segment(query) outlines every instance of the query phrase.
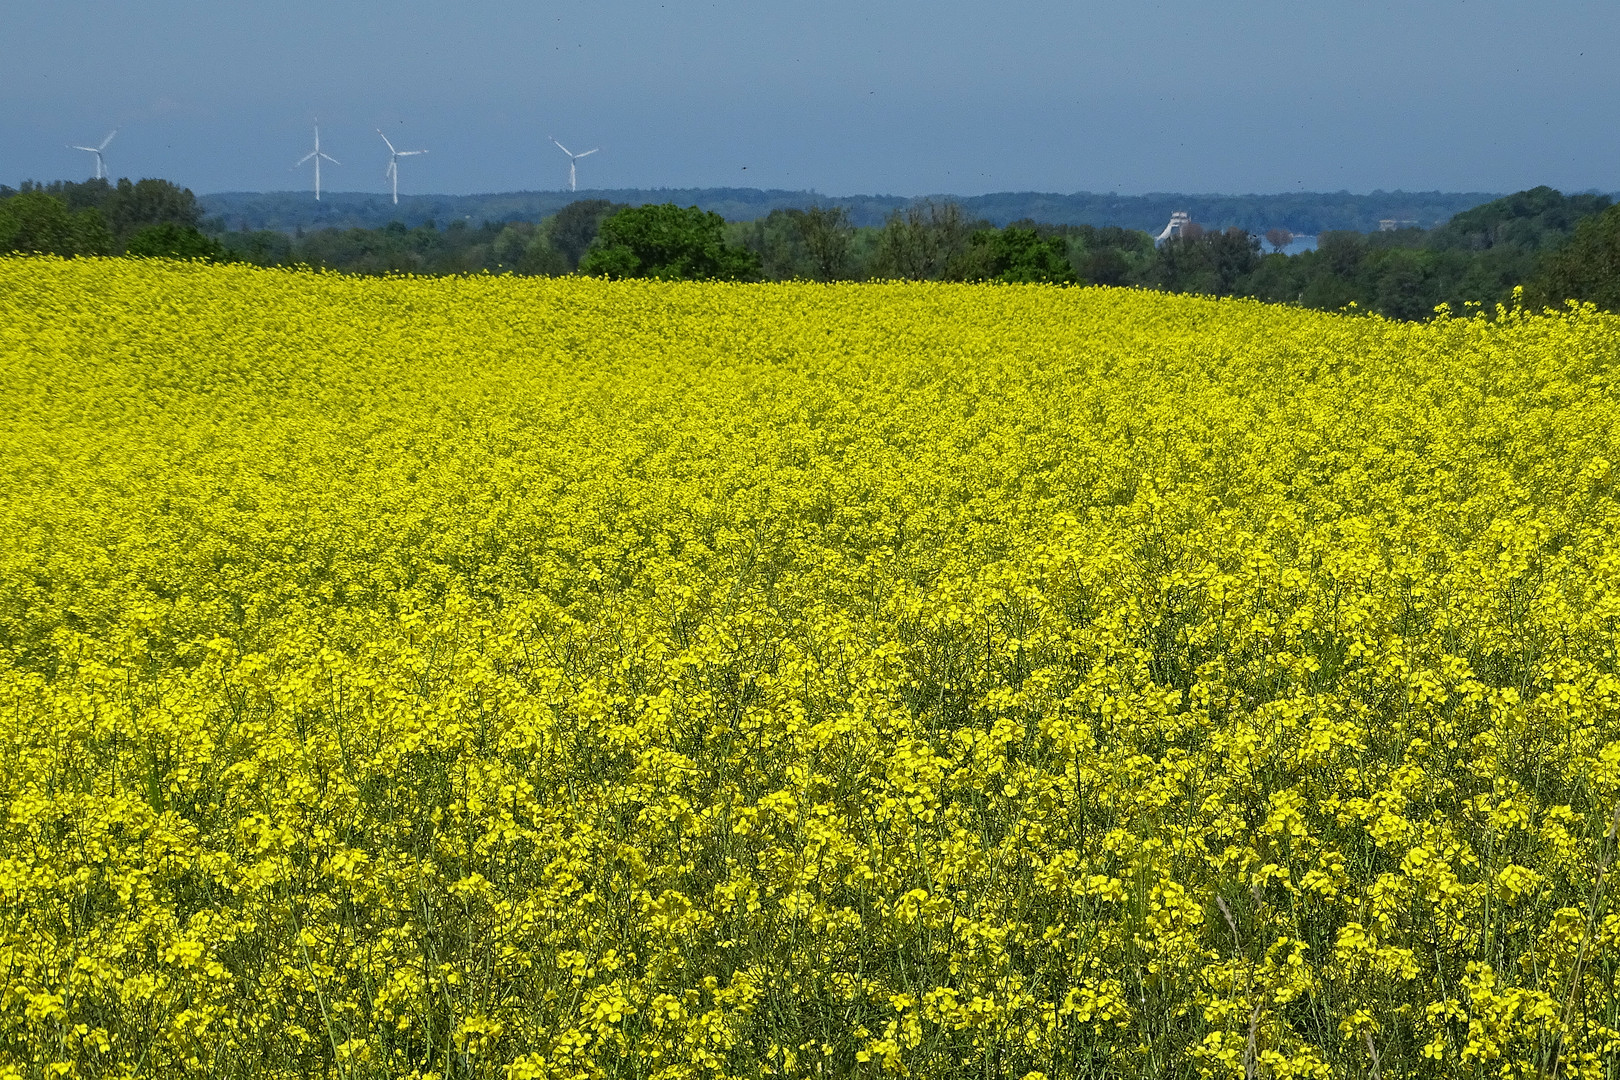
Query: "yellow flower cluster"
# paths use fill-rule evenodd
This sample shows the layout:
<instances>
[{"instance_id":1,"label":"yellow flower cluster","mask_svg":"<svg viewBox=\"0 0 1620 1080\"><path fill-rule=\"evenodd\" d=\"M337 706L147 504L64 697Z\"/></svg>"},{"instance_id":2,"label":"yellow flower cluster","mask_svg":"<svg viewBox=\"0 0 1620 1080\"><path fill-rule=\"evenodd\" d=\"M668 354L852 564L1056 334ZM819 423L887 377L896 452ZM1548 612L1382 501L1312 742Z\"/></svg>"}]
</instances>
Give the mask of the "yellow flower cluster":
<instances>
[{"instance_id":1,"label":"yellow flower cluster","mask_svg":"<svg viewBox=\"0 0 1620 1080\"><path fill-rule=\"evenodd\" d=\"M1620 912L1608 902L1620 781L1619 319L1585 310L1410 324L1124 290L935 285L743 285L492 278L361 279L203 264L3 258L0 279L0 1077L568 1077L1611 1076L1620 1048Z\"/></svg>"}]
</instances>

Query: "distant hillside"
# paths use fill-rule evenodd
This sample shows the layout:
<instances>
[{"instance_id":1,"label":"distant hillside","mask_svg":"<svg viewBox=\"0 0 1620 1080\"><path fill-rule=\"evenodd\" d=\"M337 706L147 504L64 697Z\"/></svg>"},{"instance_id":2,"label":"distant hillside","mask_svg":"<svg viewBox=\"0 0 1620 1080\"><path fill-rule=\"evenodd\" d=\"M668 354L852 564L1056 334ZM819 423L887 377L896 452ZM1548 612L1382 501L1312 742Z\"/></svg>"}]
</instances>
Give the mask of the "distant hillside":
<instances>
[{"instance_id":1,"label":"distant hillside","mask_svg":"<svg viewBox=\"0 0 1620 1080\"><path fill-rule=\"evenodd\" d=\"M519 192L460 196L436 195L402 196L397 207L383 194L326 191L317 203L309 192L221 193L200 196L198 202L215 227L223 231L267 229L376 228L398 219L411 227L431 220L442 226L456 219L479 223L538 220L579 199L599 198L633 205L668 202L711 210L732 221L755 220L777 209L822 205L846 207L856 226L880 225L890 213L920 200L910 197L886 195L826 196L812 192L742 188L636 189ZM1158 232L1176 209L1189 211L1195 221L1211 228L1239 227L1257 234L1275 226L1310 236L1328 230L1375 231L1381 220L1390 219L1427 228L1500 196L1490 193L1376 192L1366 194L1305 192L1267 195L1199 195L1160 193L1135 196L1104 194L1000 193L968 197L932 196L958 202L970 214L1000 226L1025 218L1049 224L1113 226Z\"/></svg>"}]
</instances>

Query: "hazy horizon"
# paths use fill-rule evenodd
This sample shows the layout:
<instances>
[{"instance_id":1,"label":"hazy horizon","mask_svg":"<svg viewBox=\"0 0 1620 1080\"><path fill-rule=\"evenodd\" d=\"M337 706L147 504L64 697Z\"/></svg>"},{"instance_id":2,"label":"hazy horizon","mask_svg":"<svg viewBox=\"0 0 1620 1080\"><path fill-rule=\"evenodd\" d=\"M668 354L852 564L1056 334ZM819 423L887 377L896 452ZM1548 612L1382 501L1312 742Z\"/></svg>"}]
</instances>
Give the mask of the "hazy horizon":
<instances>
[{"instance_id":1,"label":"hazy horizon","mask_svg":"<svg viewBox=\"0 0 1620 1080\"><path fill-rule=\"evenodd\" d=\"M94 159L68 144L94 145L118 127L106 159L112 176L164 176L202 193L307 190L313 178L291 166L310 149L314 118L320 117L323 149L343 163L322 170L327 190L386 192L383 128L399 148L431 151L401 163L400 193L453 195L556 190L567 185L567 159L547 139L600 152L578 163L581 189L744 187L836 193L1240 193L1416 191L1508 192L1545 184L1567 191L1620 189L1620 122L1606 106L1620 91L1620 71L1601 44L1620 36L1620 5L1554 0L1531 13L1505 0L1435 0L1336 7L1258 0L1232 12L1180 0L1133 7L1041 1L1001 7L908 0L879 6L832 0L810 9L723 2L674 8L644 0L562 0L543 9L502 0L458 11L416 0L335 7L296 0L265 10L154 0L135 8L68 0L10 11L8 63L0 73L0 183L88 177Z\"/></svg>"}]
</instances>

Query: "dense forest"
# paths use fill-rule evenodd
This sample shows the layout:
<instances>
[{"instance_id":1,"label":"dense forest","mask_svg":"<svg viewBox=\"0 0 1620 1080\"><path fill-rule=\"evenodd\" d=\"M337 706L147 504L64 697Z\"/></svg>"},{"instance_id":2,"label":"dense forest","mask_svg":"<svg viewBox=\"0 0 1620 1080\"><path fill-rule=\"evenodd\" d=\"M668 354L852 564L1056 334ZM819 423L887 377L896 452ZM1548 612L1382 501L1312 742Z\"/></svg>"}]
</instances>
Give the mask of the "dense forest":
<instances>
[{"instance_id":1,"label":"dense forest","mask_svg":"<svg viewBox=\"0 0 1620 1080\"><path fill-rule=\"evenodd\" d=\"M892 208L880 224L861 225L844 206L778 207L752 220L730 221L717 212L670 202L634 206L597 198L574 199L539 220L434 223L392 221L379 228L232 229L220 217L207 218L193 193L162 180L98 181L0 188L0 250L86 254L162 255L320 268L351 273L493 273L757 280L942 280L1124 285L1169 291L1255 298L1328 310L1357 309L1402 319L1427 319L1443 304L1458 313L1523 300L1535 305L1579 299L1620 311L1620 208L1599 194L1566 195L1543 186L1472 207L1433 227L1321 232L1315 250L1285 255L1292 231L1275 225L1262 238L1239 227L1206 228L1195 221L1163 243L1139 229L1023 219L998 226L960 201L923 200Z\"/></svg>"}]
</instances>

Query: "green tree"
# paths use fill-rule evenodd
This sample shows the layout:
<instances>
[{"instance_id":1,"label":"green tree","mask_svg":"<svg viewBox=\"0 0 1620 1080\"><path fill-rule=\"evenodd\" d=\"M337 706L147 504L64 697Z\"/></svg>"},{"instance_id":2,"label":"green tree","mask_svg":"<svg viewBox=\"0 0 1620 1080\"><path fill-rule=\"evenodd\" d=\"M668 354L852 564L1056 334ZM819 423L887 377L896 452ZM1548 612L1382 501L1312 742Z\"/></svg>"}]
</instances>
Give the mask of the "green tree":
<instances>
[{"instance_id":1,"label":"green tree","mask_svg":"<svg viewBox=\"0 0 1620 1080\"><path fill-rule=\"evenodd\" d=\"M571 272L578 268L581 260L598 233L603 220L611 214L627 208L625 204L616 203L603 199L590 199L571 202L552 216L549 222L549 243L563 258L563 273ZM541 261L537 256L533 261Z\"/></svg>"},{"instance_id":2,"label":"green tree","mask_svg":"<svg viewBox=\"0 0 1620 1080\"><path fill-rule=\"evenodd\" d=\"M218 261L226 256L221 245L194 227L166 222L145 227L132 236L124 248L127 255L141 257L163 257L181 259L204 259Z\"/></svg>"},{"instance_id":3,"label":"green tree","mask_svg":"<svg viewBox=\"0 0 1620 1080\"><path fill-rule=\"evenodd\" d=\"M1459 213L1443 225L1430 231L1425 238L1425 247L1442 250L1458 249L1477 251L1508 247L1530 252L1549 250L1560 246L1575 230L1581 220L1603 212L1610 204L1608 197L1594 194L1564 195L1551 187L1541 186L1508 196Z\"/></svg>"},{"instance_id":4,"label":"green tree","mask_svg":"<svg viewBox=\"0 0 1620 1080\"><path fill-rule=\"evenodd\" d=\"M1151 236L1142 231L1111 226L1097 227L1089 225L1045 226L1022 220L1014 225L1053 232L1063 237L1067 246L1067 257L1079 281L1096 285L1123 286L1137 280L1158 253Z\"/></svg>"},{"instance_id":5,"label":"green tree","mask_svg":"<svg viewBox=\"0 0 1620 1080\"><path fill-rule=\"evenodd\" d=\"M1357 276L1367 252L1366 238L1361 234L1349 231L1335 230L1319 234L1316 254L1326 270L1334 276L1348 280Z\"/></svg>"},{"instance_id":6,"label":"green tree","mask_svg":"<svg viewBox=\"0 0 1620 1080\"><path fill-rule=\"evenodd\" d=\"M529 276L559 276L571 272L572 268L565 255L553 246L545 228L524 220L506 223L491 244L492 270Z\"/></svg>"},{"instance_id":7,"label":"green tree","mask_svg":"<svg viewBox=\"0 0 1620 1080\"><path fill-rule=\"evenodd\" d=\"M848 211L843 207L825 207L817 205L806 209L795 221L817 280L826 282L841 279L847 275L853 252L853 232Z\"/></svg>"},{"instance_id":8,"label":"green tree","mask_svg":"<svg viewBox=\"0 0 1620 1080\"><path fill-rule=\"evenodd\" d=\"M1001 230L983 230L973 235L971 244L983 254L985 262L984 278L1009 283L1072 283L1076 279L1067 256L1067 246L1061 235L1042 237L1036 229L1013 226Z\"/></svg>"},{"instance_id":9,"label":"green tree","mask_svg":"<svg viewBox=\"0 0 1620 1080\"><path fill-rule=\"evenodd\" d=\"M29 253L71 256L109 254L113 247L113 240L99 211L93 208L71 211L63 199L40 190L23 190L0 203L0 250Z\"/></svg>"},{"instance_id":10,"label":"green tree","mask_svg":"<svg viewBox=\"0 0 1620 1080\"><path fill-rule=\"evenodd\" d=\"M891 213L878 238L878 246L873 258L872 273L879 277L915 280L962 280L974 276L980 252L969 252L972 235L986 227L988 223L969 219L957 203L926 200L903 210Z\"/></svg>"},{"instance_id":11,"label":"green tree","mask_svg":"<svg viewBox=\"0 0 1620 1080\"><path fill-rule=\"evenodd\" d=\"M221 241L229 258L261 266L285 265L294 262L293 239L285 233L272 230L255 230L224 235Z\"/></svg>"},{"instance_id":12,"label":"green tree","mask_svg":"<svg viewBox=\"0 0 1620 1080\"><path fill-rule=\"evenodd\" d=\"M1330 273L1318 273L1306 277L1299 291L1298 303L1302 306L1319 310L1338 311L1353 303L1370 307L1368 295L1356 279L1343 277Z\"/></svg>"},{"instance_id":13,"label":"green tree","mask_svg":"<svg viewBox=\"0 0 1620 1080\"><path fill-rule=\"evenodd\" d=\"M1595 216L1583 220L1565 245L1544 257L1540 269L1527 290L1536 301L1555 304L1571 299L1589 302L1607 310L1620 312L1620 205L1616 205Z\"/></svg>"},{"instance_id":14,"label":"green tree","mask_svg":"<svg viewBox=\"0 0 1620 1080\"><path fill-rule=\"evenodd\" d=\"M512 222L505 225L497 235L491 246L491 253L498 271L516 272L529 246L536 241L539 230L532 222Z\"/></svg>"},{"instance_id":15,"label":"green tree","mask_svg":"<svg viewBox=\"0 0 1620 1080\"><path fill-rule=\"evenodd\" d=\"M756 280L761 272L758 256L744 248L725 244L723 219L717 214L667 203L623 209L603 219L597 235L579 264L580 273L616 278L643 277L677 280Z\"/></svg>"},{"instance_id":16,"label":"green tree","mask_svg":"<svg viewBox=\"0 0 1620 1080\"><path fill-rule=\"evenodd\" d=\"M1078 269L1080 279L1088 284L1114 286L1123 286L1129 284L1132 278L1133 266L1123 251L1113 247L1104 247L1086 252Z\"/></svg>"},{"instance_id":17,"label":"green tree","mask_svg":"<svg viewBox=\"0 0 1620 1080\"><path fill-rule=\"evenodd\" d=\"M1304 270L1310 263L1303 257L1290 257L1278 252L1262 257L1255 269L1246 277L1237 290L1239 295L1275 302L1300 303L1305 277Z\"/></svg>"},{"instance_id":18,"label":"green tree","mask_svg":"<svg viewBox=\"0 0 1620 1080\"><path fill-rule=\"evenodd\" d=\"M1368 270L1372 286L1372 309L1387 317L1408 320L1419 320L1431 317L1440 299L1428 253L1407 249L1394 249L1379 253L1369 260Z\"/></svg>"},{"instance_id":19,"label":"green tree","mask_svg":"<svg viewBox=\"0 0 1620 1080\"><path fill-rule=\"evenodd\" d=\"M101 208L117 243L121 248L137 233L149 226L166 224L195 229L202 224L202 213L191 190L160 179L143 179L133 183L126 178L120 180L107 195Z\"/></svg>"},{"instance_id":20,"label":"green tree","mask_svg":"<svg viewBox=\"0 0 1620 1080\"><path fill-rule=\"evenodd\" d=\"M1260 266L1259 239L1235 227L1222 231L1206 231L1194 226L1160 244L1155 260L1147 269L1147 283L1171 291L1220 296L1230 295L1236 291L1242 278Z\"/></svg>"},{"instance_id":21,"label":"green tree","mask_svg":"<svg viewBox=\"0 0 1620 1080\"><path fill-rule=\"evenodd\" d=\"M54 196L64 201L71 212L89 208L104 210L106 202L113 189L108 180L97 178L80 182L68 181L55 181L45 184L25 180L21 186L20 191L41 191ZM0 188L0 195L11 194L7 189Z\"/></svg>"},{"instance_id":22,"label":"green tree","mask_svg":"<svg viewBox=\"0 0 1620 1080\"><path fill-rule=\"evenodd\" d=\"M776 208L764 217L750 222L728 223L726 233L754 253L760 259L762 276L767 280L786 280L805 279L815 276L812 260L800 226L805 211L791 208Z\"/></svg>"}]
</instances>

